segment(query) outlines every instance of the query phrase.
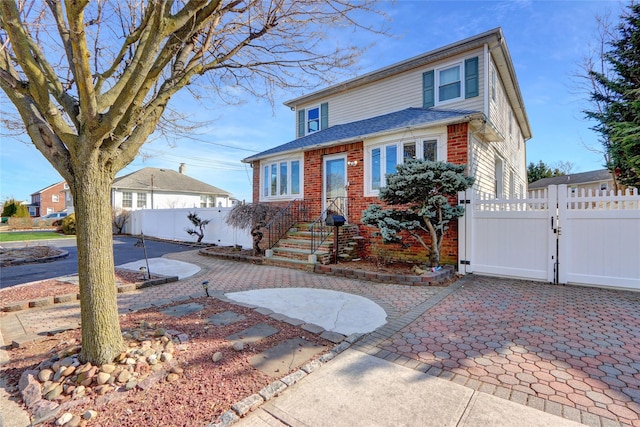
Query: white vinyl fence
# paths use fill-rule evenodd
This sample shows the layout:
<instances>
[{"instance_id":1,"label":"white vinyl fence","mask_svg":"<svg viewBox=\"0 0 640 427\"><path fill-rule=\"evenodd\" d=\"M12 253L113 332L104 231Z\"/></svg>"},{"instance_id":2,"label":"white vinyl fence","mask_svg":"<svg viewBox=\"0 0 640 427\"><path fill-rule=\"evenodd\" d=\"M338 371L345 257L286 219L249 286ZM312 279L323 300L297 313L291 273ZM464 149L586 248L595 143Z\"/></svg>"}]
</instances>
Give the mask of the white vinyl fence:
<instances>
[{"instance_id":1,"label":"white vinyl fence","mask_svg":"<svg viewBox=\"0 0 640 427\"><path fill-rule=\"evenodd\" d=\"M564 284L573 283L640 290L640 197L636 189L617 193L595 194L591 192L572 193L565 184L531 192L526 198L514 199L498 199L469 191L459 193L459 199L466 207L465 216L459 219L459 270L462 274L473 273L532 279Z\"/></svg>"},{"instance_id":2,"label":"white vinyl fence","mask_svg":"<svg viewBox=\"0 0 640 427\"><path fill-rule=\"evenodd\" d=\"M227 215L232 208L193 208L191 209L147 209L132 211L124 232L134 235L144 234L146 236L169 240L192 242L197 241L197 235L191 236L185 230L189 228L194 228L193 224L188 220L187 215L191 212L196 212L200 219L212 221L205 228L202 242L224 246L240 245L244 248L251 248L253 242L249 230L238 229L228 226L225 221Z\"/></svg>"}]
</instances>

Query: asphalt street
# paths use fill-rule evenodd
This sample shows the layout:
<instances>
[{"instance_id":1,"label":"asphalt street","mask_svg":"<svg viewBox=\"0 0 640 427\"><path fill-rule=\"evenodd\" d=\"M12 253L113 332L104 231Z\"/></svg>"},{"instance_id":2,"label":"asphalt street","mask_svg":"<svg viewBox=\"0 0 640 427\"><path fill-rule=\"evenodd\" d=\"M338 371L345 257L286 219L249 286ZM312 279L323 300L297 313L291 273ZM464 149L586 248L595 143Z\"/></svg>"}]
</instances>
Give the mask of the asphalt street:
<instances>
[{"instance_id":1,"label":"asphalt street","mask_svg":"<svg viewBox=\"0 0 640 427\"><path fill-rule=\"evenodd\" d=\"M6 248L39 245L44 245L58 247L69 252L67 257L47 263L34 263L0 268L0 289L35 281L48 279L77 273L77 253L76 240L72 238L22 242L5 242L2 246ZM115 266L139 260L144 258L144 248L136 246L137 237L121 236L114 236L114 246L113 244ZM160 257L168 253L185 251L195 249L191 245L144 239L148 258Z\"/></svg>"}]
</instances>

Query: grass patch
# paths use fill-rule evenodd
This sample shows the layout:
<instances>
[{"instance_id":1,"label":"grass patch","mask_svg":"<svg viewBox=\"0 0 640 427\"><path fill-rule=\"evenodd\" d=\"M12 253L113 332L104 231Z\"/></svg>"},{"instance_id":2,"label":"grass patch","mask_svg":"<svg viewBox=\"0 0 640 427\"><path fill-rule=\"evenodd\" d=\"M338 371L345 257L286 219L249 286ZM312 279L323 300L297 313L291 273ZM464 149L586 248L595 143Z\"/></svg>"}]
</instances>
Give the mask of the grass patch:
<instances>
[{"instance_id":1,"label":"grass patch","mask_svg":"<svg viewBox=\"0 0 640 427\"><path fill-rule=\"evenodd\" d=\"M0 233L0 242L24 241L41 240L64 238L72 238L76 236L66 236L55 232L49 231L36 231L32 232L28 231L29 232L6 232Z\"/></svg>"}]
</instances>

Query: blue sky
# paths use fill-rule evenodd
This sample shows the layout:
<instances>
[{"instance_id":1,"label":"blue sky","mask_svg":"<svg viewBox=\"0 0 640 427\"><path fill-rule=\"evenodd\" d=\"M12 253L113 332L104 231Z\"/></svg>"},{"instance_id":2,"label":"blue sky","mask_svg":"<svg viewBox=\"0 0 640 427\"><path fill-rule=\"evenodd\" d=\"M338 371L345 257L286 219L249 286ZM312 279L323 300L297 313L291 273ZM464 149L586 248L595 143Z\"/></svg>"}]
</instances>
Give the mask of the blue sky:
<instances>
[{"instance_id":1,"label":"blue sky","mask_svg":"<svg viewBox=\"0 0 640 427\"><path fill-rule=\"evenodd\" d=\"M337 35L368 48L363 52L356 69L345 74L345 79L377 69L496 27L502 27L512 57L534 137L527 142L527 161L551 163L568 160L574 164L573 172L602 169L602 154L593 151L600 148L596 134L589 129L594 124L585 120L582 111L589 108L587 94L579 91L576 75L582 60L596 40L596 16L609 13L616 24L624 3L616 1L418 1L400 0L395 3L380 3L392 20L387 24L391 37L347 30ZM194 118L211 121L205 128L200 128L189 138L177 139L170 144L158 138L147 143L136 160L118 175L126 174L147 166L178 170L179 163L186 163L187 175L230 192L240 200L251 201L251 167L240 162L242 158L294 139L294 113L282 103L303 93L290 91L277 93L273 108L267 100L248 98L240 105L226 105L213 98L196 103L184 92L172 101L172 106ZM30 194L62 180L57 173L27 139L3 136L0 140L0 200L12 197L23 200L30 199ZM2 93L0 97L0 114L13 108Z\"/></svg>"}]
</instances>

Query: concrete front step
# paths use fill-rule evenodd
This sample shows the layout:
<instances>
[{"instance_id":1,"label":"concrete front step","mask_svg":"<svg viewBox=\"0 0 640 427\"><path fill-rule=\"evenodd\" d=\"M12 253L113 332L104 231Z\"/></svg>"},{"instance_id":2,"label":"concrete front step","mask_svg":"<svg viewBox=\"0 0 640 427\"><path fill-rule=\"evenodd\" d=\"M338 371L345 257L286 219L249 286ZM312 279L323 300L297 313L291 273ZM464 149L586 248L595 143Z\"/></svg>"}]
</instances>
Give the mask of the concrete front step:
<instances>
[{"instance_id":1,"label":"concrete front step","mask_svg":"<svg viewBox=\"0 0 640 427\"><path fill-rule=\"evenodd\" d=\"M301 248L296 248L276 246L272 249L274 256L282 258L291 259L307 262L310 254L311 255L309 247ZM325 257L330 255L330 250L326 250L320 249L315 254L318 259Z\"/></svg>"},{"instance_id":2,"label":"concrete front step","mask_svg":"<svg viewBox=\"0 0 640 427\"><path fill-rule=\"evenodd\" d=\"M270 265L274 266L283 267L313 272L315 267L315 264L310 263L306 260L299 260L290 258L286 258L277 256L270 257L265 257L263 260L263 265Z\"/></svg>"}]
</instances>

